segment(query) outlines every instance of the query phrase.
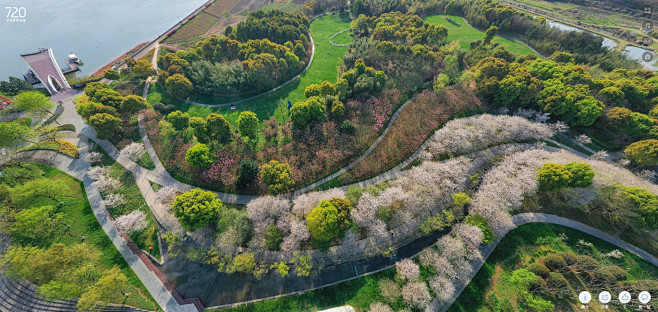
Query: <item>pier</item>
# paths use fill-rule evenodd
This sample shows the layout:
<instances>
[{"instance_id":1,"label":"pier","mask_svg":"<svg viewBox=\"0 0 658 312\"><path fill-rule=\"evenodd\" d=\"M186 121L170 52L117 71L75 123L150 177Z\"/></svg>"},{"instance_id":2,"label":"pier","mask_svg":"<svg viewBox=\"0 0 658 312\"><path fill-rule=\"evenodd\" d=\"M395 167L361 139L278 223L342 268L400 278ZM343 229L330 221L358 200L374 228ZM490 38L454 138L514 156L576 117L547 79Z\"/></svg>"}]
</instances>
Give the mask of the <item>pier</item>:
<instances>
[{"instance_id":1,"label":"pier","mask_svg":"<svg viewBox=\"0 0 658 312\"><path fill-rule=\"evenodd\" d=\"M42 48L37 52L25 54L21 54L21 56L28 66L29 70L25 77L29 83L41 82L51 95L71 88L63 74L65 74L79 70L78 66L72 62L68 62L69 67L64 70L61 69L55 59L51 48L45 49Z\"/></svg>"}]
</instances>

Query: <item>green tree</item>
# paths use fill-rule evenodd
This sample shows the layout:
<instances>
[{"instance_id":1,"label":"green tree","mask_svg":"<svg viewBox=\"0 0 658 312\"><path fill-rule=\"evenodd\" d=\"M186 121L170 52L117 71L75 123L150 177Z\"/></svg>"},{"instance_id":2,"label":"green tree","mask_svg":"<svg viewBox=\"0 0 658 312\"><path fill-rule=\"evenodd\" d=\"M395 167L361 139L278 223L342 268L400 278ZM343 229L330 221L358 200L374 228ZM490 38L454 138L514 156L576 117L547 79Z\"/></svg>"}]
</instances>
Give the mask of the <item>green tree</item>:
<instances>
[{"instance_id":1,"label":"green tree","mask_svg":"<svg viewBox=\"0 0 658 312\"><path fill-rule=\"evenodd\" d=\"M146 78L150 76L155 75L156 71L153 67L149 59L143 58L145 59L139 59L136 63L132 68L132 74L134 77L141 78Z\"/></svg>"},{"instance_id":2,"label":"green tree","mask_svg":"<svg viewBox=\"0 0 658 312\"><path fill-rule=\"evenodd\" d=\"M50 179L42 178L44 179L32 180L11 189L10 196L12 203L23 208L29 208L30 205L36 201L47 199L54 201L61 204L57 199L57 197L67 193L69 189L67 185L58 183L53 183Z\"/></svg>"},{"instance_id":3,"label":"green tree","mask_svg":"<svg viewBox=\"0 0 658 312\"><path fill-rule=\"evenodd\" d=\"M55 104L48 99L43 93L36 91L28 91L18 94L13 104L16 109L24 111L30 112L42 118L48 115Z\"/></svg>"},{"instance_id":4,"label":"green tree","mask_svg":"<svg viewBox=\"0 0 658 312\"><path fill-rule=\"evenodd\" d=\"M489 45L494 38L498 32L498 27L496 26L490 26L485 33L485 35L481 44L482 45L484 46Z\"/></svg>"},{"instance_id":5,"label":"green tree","mask_svg":"<svg viewBox=\"0 0 658 312\"><path fill-rule=\"evenodd\" d=\"M110 106L119 109L123 99L123 98L119 92L115 90L108 88L101 88L95 92L94 96L89 98L91 101L98 102L104 105Z\"/></svg>"},{"instance_id":6,"label":"green tree","mask_svg":"<svg viewBox=\"0 0 658 312\"><path fill-rule=\"evenodd\" d=\"M238 169L238 176L236 184L243 187L253 182L257 178L258 174L258 163L250 159L242 160Z\"/></svg>"},{"instance_id":7,"label":"green tree","mask_svg":"<svg viewBox=\"0 0 658 312\"><path fill-rule=\"evenodd\" d=\"M520 291L526 291L532 282L533 283L537 278L538 276L524 268L513 271L509 278L510 283Z\"/></svg>"},{"instance_id":8,"label":"green tree","mask_svg":"<svg viewBox=\"0 0 658 312\"><path fill-rule=\"evenodd\" d=\"M318 97L312 97L307 100L308 108L309 112L310 120L318 122L326 120L326 107L324 104L322 99Z\"/></svg>"},{"instance_id":9,"label":"green tree","mask_svg":"<svg viewBox=\"0 0 658 312\"><path fill-rule=\"evenodd\" d=\"M337 237L340 232L338 221L338 211L334 205L327 201L323 201L306 216L307 226L313 238L319 241L325 242Z\"/></svg>"},{"instance_id":10,"label":"green tree","mask_svg":"<svg viewBox=\"0 0 658 312\"><path fill-rule=\"evenodd\" d=\"M444 14L450 14L451 11L454 6L455 2L455 0L452 0L446 4L444 10Z\"/></svg>"},{"instance_id":11,"label":"green tree","mask_svg":"<svg viewBox=\"0 0 658 312\"><path fill-rule=\"evenodd\" d=\"M336 208L338 212L337 219L339 230L342 231L347 230L351 225L350 216L350 212L352 208L352 205L349 200L341 198L332 198L328 201Z\"/></svg>"},{"instance_id":12,"label":"green tree","mask_svg":"<svg viewBox=\"0 0 658 312\"><path fill-rule=\"evenodd\" d=\"M556 51L550 58L551 59L558 63L575 63L574 59L573 54L565 52L560 51Z\"/></svg>"},{"instance_id":13,"label":"green tree","mask_svg":"<svg viewBox=\"0 0 658 312\"><path fill-rule=\"evenodd\" d=\"M167 89L173 96L181 98L186 98L190 96L193 90L193 86L189 79L181 74L174 74L166 79L165 84Z\"/></svg>"},{"instance_id":14,"label":"green tree","mask_svg":"<svg viewBox=\"0 0 658 312\"><path fill-rule=\"evenodd\" d=\"M603 110L603 104L597 100L590 96L575 103L574 108L576 111L574 118L569 121L570 126L580 126L587 127L592 125L598 118L602 116Z\"/></svg>"},{"instance_id":15,"label":"green tree","mask_svg":"<svg viewBox=\"0 0 658 312\"><path fill-rule=\"evenodd\" d=\"M289 275L289 266L284 263L286 262L280 261L282 262L277 262L271 265L269 269L273 269L276 274L282 277L285 277Z\"/></svg>"},{"instance_id":16,"label":"green tree","mask_svg":"<svg viewBox=\"0 0 658 312\"><path fill-rule=\"evenodd\" d=\"M453 205L461 209L466 205L470 203L471 199L467 194L463 192L459 192L452 195L453 203Z\"/></svg>"},{"instance_id":17,"label":"green tree","mask_svg":"<svg viewBox=\"0 0 658 312\"><path fill-rule=\"evenodd\" d=\"M117 71L113 69L106 69L104 72L104 78L105 78L109 80L118 80L120 77L120 73Z\"/></svg>"},{"instance_id":18,"label":"green tree","mask_svg":"<svg viewBox=\"0 0 658 312\"><path fill-rule=\"evenodd\" d=\"M274 224L271 224L266 227L265 232L265 237L266 247L270 250L278 250L279 246L283 239L283 234L281 230Z\"/></svg>"},{"instance_id":19,"label":"green tree","mask_svg":"<svg viewBox=\"0 0 658 312\"><path fill-rule=\"evenodd\" d=\"M337 100L333 102L331 106L331 116L336 119L339 119L343 117L345 113L345 109L344 104L340 101Z\"/></svg>"},{"instance_id":20,"label":"green tree","mask_svg":"<svg viewBox=\"0 0 658 312\"><path fill-rule=\"evenodd\" d=\"M557 191L565 187L569 186L573 178L573 174L568 170L566 166L552 163L546 163L540 169L537 176L539 184L539 190L547 192L552 192Z\"/></svg>"},{"instance_id":21,"label":"green tree","mask_svg":"<svg viewBox=\"0 0 658 312\"><path fill-rule=\"evenodd\" d=\"M196 188L177 196L172 204L172 208L182 227L187 231L202 227L214 222L217 218L222 208L222 201L212 192Z\"/></svg>"},{"instance_id":22,"label":"green tree","mask_svg":"<svg viewBox=\"0 0 658 312\"><path fill-rule=\"evenodd\" d=\"M16 120L12 121L6 122L0 122L0 148L14 148L21 144L26 137L30 132L30 128L22 123Z\"/></svg>"},{"instance_id":23,"label":"green tree","mask_svg":"<svg viewBox=\"0 0 658 312\"><path fill-rule=\"evenodd\" d=\"M624 99L625 95L619 88L612 86L601 89L598 94L598 95L601 100L609 104L613 105L617 105L621 104L622 100Z\"/></svg>"},{"instance_id":24,"label":"green tree","mask_svg":"<svg viewBox=\"0 0 658 312\"><path fill-rule=\"evenodd\" d=\"M308 103L304 102L297 102L291 107L290 111L290 115L292 123L295 128L302 129L306 127L311 119Z\"/></svg>"},{"instance_id":25,"label":"green tree","mask_svg":"<svg viewBox=\"0 0 658 312\"><path fill-rule=\"evenodd\" d=\"M579 163L573 162L566 165L567 170L573 175L571 181L570 186L575 187L587 187L591 185L595 174L590 165L586 163Z\"/></svg>"},{"instance_id":26,"label":"green tree","mask_svg":"<svg viewBox=\"0 0 658 312\"><path fill-rule=\"evenodd\" d=\"M269 193L272 194L281 194L286 192L295 185L294 181L292 180L290 168L289 164L285 163L280 163L275 160L273 160L268 163L263 165L260 171L261 181L267 185L268 185Z\"/></svg>"},{"instance_id":27,"label":"green tree","mask_svg":"<svg viewBox=\"0 0 658 312\"><path fill-rule=\"evenodd\" d=\"M123 124L122 120L118 118L107 113L99 113L89 117L89 124L95 129L97 133L97 137L101 139L118 139L121 135L123 131L122 124Z\"/></svg>"},{"instance_id":28,"label":"green tree","mask_svg":"<svg viewBox=\"0 0 658 312\"><path fill-rule=\"evenodd\" d=\"M134 95L129 95L124 98L120 105L121 110L125 113L132 114L138 112L143 109L147 108L148 104L146 100L140 96Z\"/></svg>"},{"instance_id":29,"label":"green tree","mask_svg":"<svg viewBox=\"0 0 658 312\"><path fill-rule=\"evenodd\" d=\"M251 273L253 270L255 265L254 258L254 253L245 252L238 255L234 257L232 263L227 269L227 273L239 272L246 273Z\"/></svg>"},{"instance_id":30,"label":"green tree","mask_svg":"<svg viewBox=\"0 0 658 312\"><path fill-rule=\"evenodd\" d=\"M239 131L242 135L247 136L250 140L254 140L257 138L257 134L259 125L259 120L256 114L252 112L248 111L243 111L239 116L237 120L237 126Z\"/></svg>"},{"instance_id":31,"label":"green tree","mask_svg":"<svg viewBox=\"0 0 658 312\"><path fill-rule=\"evenodd\" d=\"M206 117L206 130L209 136L213 139L223 143L230 141L231 137L231 131L229 122L225 119L223 115L212 113Z\"/></svg>"},{"instance_id":32,"label":"green tree","mask_svg":"<svg viewBox=\"0 0 658 312\"><path fill-rule=\"evenodd\" d=\"M305 90L304 94L306 98L308 98L316 96L321 96L322 94L321 86L317 84L311 84L305 88Z\"/></svg>"},{"instance_id":33,"label":"green tree","mask_svg":"<svg viewBox=\"0 0 658 312\"><path fill-rule=\"evenodd\" d=\"M177 131L181 131L185 130L189 127L190 123L190 117L188 113L186 112L184 113L178 110L168 114L167 119Z\"/></svg>"},{"instance_id":34,"label":"green tree","mask_svg":"<svg viewBox=\"0 0 658 312\"><path fill-rule=\"evenodd\" d=\"M200 117L191 117L189 120L189 124L190 126L193 130L195 136L200 143L204 143L205 144L209 143L209 135L207 131L207 124L206 120Z\"/></svg>"},{"instance_id":35,"label":"green tree","mask_svg":"<svg viewBox=\"0 0 658 312\"><path fill-rule=\"evenodd\" d=\"M128 279L121 271L118 266L115 266L110 269L105 271L100 279L92 286L82 294L77 304L77 308L82 311L90 310L92 307L97 308L100 301L100 307L107 306L108 303L113 302L117 302L126 296L127 296L126 291L128 284Z\"/></svg>"},{"instance_id":36,"label":"green tree","mask_svg":"<svg viewBox=\"0 0 658 312\"><path fill-rule=\"evenodd\" d=\"M32 208L23 210L16 214L14 222L11 225L10 231L13 238L23 238L39 242L40 241L48 242L51 238L61 231L63 213L55 213L56 210L54 206L42 206L40 207Z\"/></svg>"},{"instance_id":37,"label":"green tree","mask_svg":"<svg viewBox=\"0 0 658 312\"><path fill-rule=\"evenodd\" d=\"M194 146L187 150L185 159L192 167L200 169L205 169L211 166L214 161L213 155L209 148L204 144L200 143L194 144Z\"/></svg>"},{"instance_id":38,"label":"green tree","mask_svg":"<svg viewBox=\"0 0 658 312\"><path fill-rule=\"evenodd\" d=\"M658 140L653 139L644 140L633 143L626 147L625 152L627 158L633 162L641 165L652 166L658 165Z\"/></svg>"},{"instance_id":39,"label":"green tree","mask_svg":"<svg viewBox=\"0 0 658 312\"><path fill-rule=\"evenodd\" d=\"M12 245L0 260L0 265L3 269L4 273L11 277L22 277L37 285L39 292L49 299L65 299L78 297L100 277L101 273L98 268L101 267L101 252L94 246L83 243L67 246L61 243L55 243L49 249L27 246Z\"/></svg>"}]
</instances>

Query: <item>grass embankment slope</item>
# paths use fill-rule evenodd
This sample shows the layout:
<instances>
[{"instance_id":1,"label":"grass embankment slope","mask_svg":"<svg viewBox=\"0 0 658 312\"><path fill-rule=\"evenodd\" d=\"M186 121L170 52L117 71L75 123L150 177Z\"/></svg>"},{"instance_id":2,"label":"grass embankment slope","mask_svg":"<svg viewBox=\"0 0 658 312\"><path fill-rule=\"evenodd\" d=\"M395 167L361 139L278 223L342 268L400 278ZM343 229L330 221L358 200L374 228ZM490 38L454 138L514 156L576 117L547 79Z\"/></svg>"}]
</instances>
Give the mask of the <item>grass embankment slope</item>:
<instances>
[{"instance_id":1,"label":"grass embankment slope","mask_svg":"<svg viewBox=\"0 0 658 312\"><path fill-rule=\"evenodd\" d=\"M325 15L314 20L311 24L310 29L315 45L315 57L309 68L300 78L271 94L238 104L235 110L231 110L229 106L221 107L205 107L187 104L173 98L166 93L160 83L154 84L150 89L147 99L149 103L161 102L167 104L175 104L180 110L188 112L191 116L204 117L211 113L218 113L224 115L229 122L234 125L241 111L254 111L260 120L264 120L273 115L282 120L282 111L287 114L287 108L277 108L277 100L283 100L287 104L288 99L293 103L304 100L304 90L309 84L320 83L325 80L335 82L337 75L337 67L348 47L336 47L329 42L329 38L339 31L349 28L350 20L348 16L340 17L336 15ZM210 104L220 104L238 100L236 97L214 97L203 95L195 95L190 100Z\"/></svg>"},{"instance_id":2,"label":"grass embankment slope","mask_svg":"<svg viewBox=\"0 0 658 312\"><path fill-rule=\"evenodd\" d=\"M457 41L463 49L468 49L471 42L483 39L485 33L468 25L463 17L455 15L432 15L425 18L426 23L445 26L448 30L448 42ZM498 36L493 41L494 43L498 43L514 54L519 55L523 55L531 53L536 54L525 44L516 40L512 40ZM446 17L449 17L452 21L447 20Z\"/></svg>"},{"instance_id":3,"label":"grass embankment slope","mask_svg":"<svg viewBox=\"0 0 658 312\"><path fill-rule=\"evenodd\" d=\"M82 182L57 169L48 166L37 164L40 169L44 171L44 176L53 182L68 187L67 193L60 196L56 199L64 203L59 210L63 215L63 222L71 226L70 232L86 237L85 242L95 246L102 252L101 261L104 269L109 269L117 265L129 280L131 296L126 300L126 305L137 307L151 311L157 307L148 291L121 255L107 236L98 222L89 204ZM62 243L69 245L80 243L80 238L67 235L58 235L52 243ZM52 200L43 198L33 203L34 207L53 204ZM120 305L120 302L113 302Z\"/></svg>"},{"instance_id":4,"label":"grass embankment slope","mask_svg":"<svg viewBox=\"0 0 658 312\"><path fill-rule=\"evenodd\" d=\"M624 284L629 281L654 280L658 274L658 269L645 261L623 250L620 258L605 255L619 248L596 238L575 230L555 225L541 224L528 224L515 229L504 238L483 266L448 311L500 311L513 306L515 311L524 311L527 307L520 301L521 295L517 287L509 279L513 271L524 268L529 264L537 262L541 263L546 255L562 253L591 257L598 261L599 267L617 266L627 272ZM619 292L618 287L592 282L587 273L593 273L597 269L587 270L579 274L569 269L563 269L560 274L566 279L567 285L558 289L562 294L540 295L555 305L555 311L575 311L580 309L578 294L582 291L588 291L596 297L600 291L606 290L613 294L613 299ZM613 303L610 304L610 310L602 310L599 302L590 303L590 311L629 311ZM633 293L630 287L625 289ZM636 291L633 296L638 296Z\"/></svg>"}]
</instances>

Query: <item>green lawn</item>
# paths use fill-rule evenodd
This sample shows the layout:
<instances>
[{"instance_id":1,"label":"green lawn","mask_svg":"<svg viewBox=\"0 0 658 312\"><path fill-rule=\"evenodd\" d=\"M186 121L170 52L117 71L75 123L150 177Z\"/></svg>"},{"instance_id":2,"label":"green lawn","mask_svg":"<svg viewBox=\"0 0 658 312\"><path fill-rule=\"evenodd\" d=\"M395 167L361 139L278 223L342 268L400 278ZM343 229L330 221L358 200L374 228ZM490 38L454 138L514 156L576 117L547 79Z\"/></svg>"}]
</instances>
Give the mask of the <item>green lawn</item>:
<instances>
[{"instance_id":1,"label":"green lawn","mask_svg":"<svg viewBox=\"0 0 658 312\"><path fill-rule=\"evenodd\" d=\"M540 261L545 255L560 252L564 252L576 255L586 255L595 258L601 266L615 265L627 271L626 281L617 283L622 285L631 281L637 281L639 289L658 275L658 269L647 262L610 244L576 230L556 225L540 224L528 224L515 229L504 238L487 261L448 311L452 312L457 311L502 311L511 304L520 311L526 311L515 285L508 280L512 272L534 262ZM562 272L568 283L566 288L561 288L568 293L555 296L540 295L541 297L553 303L556 311L575 311L579 307L577 299L580 291L586 290L595 295L604 289L614 294L619 292L616 286L609 288L603 285L594 285L586 278L586 274L576 274L569 270ZM621 250L624 256L618 259L604 255L614 250ZM628 311L615 304L610 304L610 311ZM620 286L627 290L633 293L630 287Z\"/></svg>"},{"instance_id":2,"label":"green lawn","mask_svg":"<svg viewBox=\"0 0 658 312\"><path fill-rule=\"evenodd\" d=\"M238 104L234 111L227 107L212 108L186 104L171 97L165 92L159 83L154 84L150 89L147 99L149 103L161 102L167 104L176 104L182 111L186 111L192 116L204 117L211 113L219 113L225 116L230 123L234 125L241 111L254 111L262 121L273 115L282 120L282 111L287 111L282 105L282 109L277 108L277 100L282 99L286 104L289 99L292 103L304 100L304 90L309 84L320 83L325 80L335 82L337 77L337 68L347 47L334 47L328 39L338 31L349 28L350 20L348 16L328 15L315 19L311 24L310 30L315 44L315 57L309 69L298 79L272 94ZM219 104L229 102L236 99L223 98L218 101L203 101L209 104Z\"/></svg>"},{"instance_id":3,"label":"green lawn","mask_svg":"<svg viewBox=\"0 0 658 312\"><path fill-rule=\"evenodd\" d=\"M131 290L132 294L125 304L152 311L155 307L155 302L139 279L132 270L107 236L98 222L89 204L83 187L82 182L55 168L39 164L34 164L44 172L44 176L55 183L68 186L69 190L65 194L57 198L65 204L58 210L64 215L63 222L71 225L71 234L85 236L86 242L97 247L102 253L101 260L105 270L117 265L128 278L133 288ZM50 243L63 243L67 245L80 243L80 238L64 235L60 235ZM52 200L43 199L35 202L33 206L52 205ZM120 304L122 302L114 302Z\"/></svg>"},{"instance_id":4,"label":"green lawn","mask_svg":"<svg viewBox=\"0 0 658 312\"><path fill-rule=\"evenodd\" d=\"M461 47L468 50L470 43L477 40L482 40L484 36L484 32L474 28L467 24L465 20L461 16L453 15L447 15L452 19L452 23L446 19L446 15L432 15L425 18L425 21L431 24L436 24L445 26L448 30L448 41L458 41ZM531 53L536 55L528 46L521 42L500 37L495 37L494 42L499 43L513 53L517 55L523 55Z\"/></svg>"}]
</instances>

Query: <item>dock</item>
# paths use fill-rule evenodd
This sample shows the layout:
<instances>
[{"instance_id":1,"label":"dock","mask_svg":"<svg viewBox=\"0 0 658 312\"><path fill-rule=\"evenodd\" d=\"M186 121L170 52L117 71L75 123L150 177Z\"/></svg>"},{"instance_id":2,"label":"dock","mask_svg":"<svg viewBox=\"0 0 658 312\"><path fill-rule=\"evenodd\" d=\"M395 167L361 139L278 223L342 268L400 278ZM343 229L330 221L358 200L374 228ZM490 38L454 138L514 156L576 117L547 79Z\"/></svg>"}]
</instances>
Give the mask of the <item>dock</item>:
<instances>
[{"instance_id":1,"label":"dock","mask_svg":"<svg viewBox=\"0 0 658 312\"><path fill-rule=\"evenodd\" d=\"M51 48L43 48L34 53L22 54L20 55L28 66L29 70L24 74L25 80L32 84L41 82L51 95L71 88L64 75L68 73L74 72L79 70L78 65L71 60L67 62L68 68L62 69L58 64L54 57L53 52Z\"/></svg>"}]
</instances>

